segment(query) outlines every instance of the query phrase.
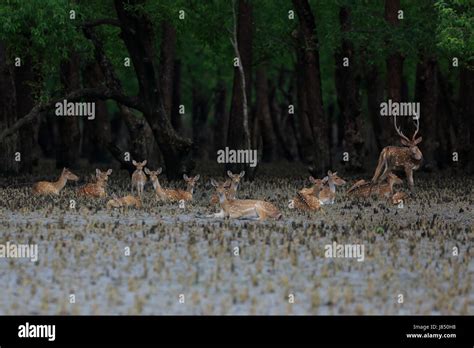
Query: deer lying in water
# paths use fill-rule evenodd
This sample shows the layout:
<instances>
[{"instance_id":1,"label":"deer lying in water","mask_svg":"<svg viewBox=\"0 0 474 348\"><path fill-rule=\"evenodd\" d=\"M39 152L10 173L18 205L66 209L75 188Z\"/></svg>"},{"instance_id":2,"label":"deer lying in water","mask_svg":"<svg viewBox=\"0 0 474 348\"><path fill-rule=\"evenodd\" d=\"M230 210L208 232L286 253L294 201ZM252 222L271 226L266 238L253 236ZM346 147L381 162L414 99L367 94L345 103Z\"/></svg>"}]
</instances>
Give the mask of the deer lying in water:
<instances>
[{"instance_id":1,"label":"deer lying in water","mask_svg":"<svg viewBox=\"0 0 474 348\"><path fill-rule=\"evenodd\" d=\"M328 186L326 186L320 191L319 196L320 203L323 205L334 204L335 199L336 195L336 186L341 186L347 183L341 178L337 175L337 172L332 173L331 171L328 171L328 176L324 178L324 179L328 180L327 181Z\"/></svg>"},{"instance_id":2,"label":"deer lying in water","mask_svg":"<svg viewBox=\"0 0 474 348\"><path fill-rule=\"evenodd\" d=\"M243 171L239 174L234 174L229 170L226 172L230 179L230 186L225 192L227 199L235 199L236 197L236 193L238 189L241 180L244 176L246 171ZM213 194L210 200L210 204L213 206L219 203L219 198L217 194Z\"/></svg>"},{"instance_id":3,"label":"deer lying in water","mask_svg":"<svg viewBox=\"0 0 474 348\"><path fill-rule=\"evenodd\" d=\"M374 175L371 181L374 183L385 178L385 176L393 170L398 169L404 169L411 190L414 186L413 175L413 171L418 169L421 165L423 158L422 154L417 145L422 141L422 137L416 138L419 130L419 116L415 120L415 125L416 129L411 140L404 135L396 124L396 116L394 116L394 127L401 139L403 147L393 146L388 146L383 149L380 154L377 167Z\"/></svg>"},{"instance_id":4,"label":"deer lying in water","mask_svg":"<svg viewBox=\"0 0 474 348\"><path fill-rule=\"evenodd\" d=\"M44 181L40 181L34 184L32 188L32 193L36 195L59 195L60 191L64 188L68 180L75 181L79 180L78 176L74 174L66 168L63 168L61 175L57 181L53 182Z\"/></svg>"},{"instance_id":5,"label":"deer lying in water","mask_svg":"<svg viewBox=\"0 0 474 348\"><path fill-rule=\"evenodd\" d=\"M132 179L131 177L132 183L132 195L135 187L137 192L140 197L142 196L145 184L146 184L147 178L143 170L147 163L147 159L142 162L137 162L133 159L132 163L136 168L136 169L132 175Z\"/></svg>"},{"instance_id":6,"label":"deer lying in water","mask_svg":"<svg viewBox=\"0 0 474 348\"><path fill-rule=\"evenodd\" d=\"M115 194L112 194L112 199L107 202L107 209L109 210L113 208L125 208L132 207L139 208L143 207L142 206L141 198L130 195L118 198Z\"/></svg>"},{"instance_id":7,"label":"deer lying in water","mask_svg":"<svg viewBox=\"0 0 474 348\"><path fill-rule=\"evenodd\" d=\"M107 195L105 190L107 185L108 177L112 174L112 169L106 170L108 171L101 172L100 169L96 169L96 183L89 183L82 187L78 189L78 195L86 196L90 197L99 198L105 197Z\"/></svg>"},{"instance_id":8,"label":"deer lying in water","mask_svg":"<svg viewBox=\"0 0 474 348\"><path fill-rule=\"evenodd\" d=\"M228 199L226 195L226 190L228 190L230 186L228 182L222 183L218 183L213 179L211 179L211 183L216 189L219 199L221 210L220 212L209 216L210 217L222 218L229 217L235 219L243 218L248 219L253 219L262 221L268 218L279 219L283 216L282 215L276 206L268 202L259 200L248 200Z\"/></svg>"},{"instance_id":9,"label":"deer lying in water","mask_svg":"<svg viewBox=\"0 0 474 348\"><path fill-rule=\"evenodd\" d=\"M373 195L388 198L393 195L393 187L398 184L402 184L403 182L400 178L393 173L389 173L386 178L386 182L376 183L368 182L364 180L360 180L353 185L347 192L350 196L351 195L358 197L363 197L367 198Z\"/></svg>"},{"instance_id":10,"label":"deer lying in water","mask_svg":"<svg viewBox=\"0 0 474 348\"><path fill-rule=\"evenodd\" d=\"M193 197L194 186L199 179L201 175L197 175L193 177L189 177L184 173L183 178L187 185L187 190L171 189L163 189L159 182L158 175L162 173L162 168L160 168L156 171L152 171L145 167L145 173L150 176L151 181L155 190L157 198L163 201L169 201L174 202L183 200L186 201L191 201Z\"/></svg>"},{"instance_id":11,"label":"deer lying in water","mask_svg":"<svg viewBox=\"0 0 474 348\"><path fill-rule=\"evenodd\" d=\"M320 192L324 184L327 182L328 178L326 177L323 179L316 179L310 175L309 180L314 185L310 188L304 188L297 193L293 200L294 204L294 208L302 210L311 211L315 211L320 209L321 205L319 198Z\"/></svg>"}]
</instances>

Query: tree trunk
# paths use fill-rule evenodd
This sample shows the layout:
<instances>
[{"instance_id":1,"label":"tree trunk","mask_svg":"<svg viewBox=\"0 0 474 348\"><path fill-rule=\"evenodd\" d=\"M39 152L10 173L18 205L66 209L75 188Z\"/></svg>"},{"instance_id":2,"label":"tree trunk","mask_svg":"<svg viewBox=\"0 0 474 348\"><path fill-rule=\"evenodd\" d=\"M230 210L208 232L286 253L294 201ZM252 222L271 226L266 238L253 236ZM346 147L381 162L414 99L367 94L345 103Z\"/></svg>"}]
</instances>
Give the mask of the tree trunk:
<instances>
[{"instance_id":1,"label":"tree trunk","mask_svg":"<svg viewBox=\"0 0 474 348\"><path fill-rule=\"evenodd\" d=\"M171 120L173 127L177 133L180 133L182 126L182 116L179 112L179 108L181 103L181 64L180 60L176 60L174 63L173 87L172 105Z\"/></svg>"},{"instance_id":2,"label":"tree trunk","mask_svg":"<svg viewBox=\"0 0 474 348\"><path fill-rule=\"evenodd\" d=\"M348 152L349 156L348 169L355 171L360 171L363 167L363 158L364 140L360 132L362 124L361 117L361 107L359 94L360 82L360 77L357 72L356 62L353 44L347 38L343 38L341 47L337 51L335 55L336 63L335 79L336 83L337 97L340 112L340 116L343 126L343 151ZM351 27L349 9L341 6L339 15L341 28L342 33L348 33ZM343 63L347 57L349 66L344 66Z\"/></svg>"},{"instance_id":3,"label":"tree trunk","mask_svg":"<svg viewBox=\"0 0 474 348\"><path fill-rule=\"evenodd\" d=\"M209 112L208 101L207 97L202 93L202 88L198 85L194 84L192 91L192 123L193 133L194 153L194 157L201 159L206 158L208 152L206 148L209 137L209 132L207 126L207 117Z\"/></svg>"},{"instance_id":4,"label":"tree trunk","mask_svg":"<svg viewBox=\"0 0 474 348\"><path fill-rule=\"evenodd\" d=\"M71 167L77 167L80 153L80 147L81 135L79 125L79 118L74 116L55 116L48 116L51 117L55 117L58 131L58 145L56 149L56 168ZM79 89L81 85L80 74L80 62L79 55L75 52L70 55L69 60L61 62L60 73L61 82L66 93Z\"/></svg>"},{"instance_id":5,"label":"tree trunk","mask_svg":"<svg viewBox=\"0 0 474 348\"><path fill-rule=\"evenodd\" d=\"M268 83L266 74L266 70L264 66L258 66L256 74L256 104L257 102L256 115L258 121L263 144L263 149L262 160L265 162L272 162L276 156L276 138L273 130L272 119L270 113Z\"/></svg>"},{"instance_id":6,"label":"tree trunk","mask_svg":"<svg viewBox=\"0 0 474 348\"><path fill-rule=\"evenodd\" d=\"M422 55L417 65L415 93L415 101L420 103L420 135L424 134L423 141L420 145L424 160L424 167L429 170L434 170L437 166L437 160L436 155L438 151L438 143L436 138L438 133L437 124L437 106L438 98L437 63L436 58L428 55ZM406 135L411 138L411 134L404 134Z\"/></svg>"},{"instance_id":7,"label":"tree trunk","mask_svg":"<svg viewBox=\"0 0 474 348\"><path fill-rule=\"evenodd\" d=\"M16 103L17 103L15 90L13 66L7 62L7 55L6 48L0 40L0 129L8 128L10 126L16 121ZM15 134L8 138L7 138L0 142L0 155L1 171L5 173L18 173L19 169L19 162L15 161L15 153L19 151L17 134Z\"/></svg>"},{"instance_id":8,"label":"tree trunk","mask_svg":"<svg viewBox=\"0 0 474 348\"><path fill-rule=\"evenodd\" d=\"M234 78L228 131L227 142L227 146L232 150L246 149L250 150L250 134L248 114L248 104L247 100L251 95L251 76L253 23L252 8L250 0L238 0L238 14L236 19L237 23L234 23L237 42L233 39L234 48L240 56L239 67L234 67ZM233 163L226 163L225 169L237 172L246 169L249 174L249 168L245 164ZM242 86L245 80L245 88Z\"/></svg>"},{"instance_id":9,"label":"tree trunk","mask_svg":"<svg viewBox=\"0 0 474 348\"><path fill-rule=\"evenodd\" d=\"M163 104L166 114L171 118L172 109L173 95L174 69L175 61L176 39L176 30L170 22L165 20L161 23L162 35L161 45L160 66L160 85L162 86L163 100Z\"/></svg>"},{"instance_id":10,"label":"tree trunk","mask_svg":"<svg viewBox=\"0 0 474 348\"><path fill-rule=\"evenodd\" d=\"M304 74L304 79L305 97L307 105L308 118L311 125L315 147L314 151L315 156L310 170L315 174L325 175L331 164L330 158L328 130L327 122L323 110L319 59L318 42L316 32L315 20L309 4L307 0L293 0L294 6L299 18L300 27L303 43L303 59L302 66Z\"/></svg>"},{"instance_id":11,"label":"tree trunk","mask_svg":"<svg viewBox=\"0 0 474 348\"><path fill-rule=\"evenodd\" d=\"M217 151L225 148L227 141L228 121L228 114L226 110L226 102L227 90L223 81L219 79L215 92L214 119L214 147L215 153L211 158L217 155Z\"/></svg>"},{"instance_id":12,"label":"tree trunk","mask_svg":"<svg viewBox=\"0 0 474 348\"><path fill-rule=\"evenodd\" d=\"M387 99L390 99L394 102L401 102L402 100L403 63L404 59L399 52L394 52L389 54L386 60L387 74ZM400 0L385 0L385 19L389 25L395 27L399 25L398 12L400 9ZM396 139L399 137L394 135L396 134L393 125L392 118L386 117L382 123L383 126L382 131L382 140L385 146L390 145L394 145Z\"/></svg>"},{"instance_id":13,"label":"tree trunk","mask_svg":"<svg viewBox=\"0 0 474 348\"><path fill-rule=\"evenodd\" d=\"M474 71L470 70L463 66L460 71L459 106L459 117L458 138L460 161L464 163L463 167L465 166L470 174L474 174L474 92ZM471 67L473 65L471 61Z\"/></svg>"},{"instance_id":14,"label":"tree trunk","mask_svg":"<svg viewBox=\"0 0 474 348\"><path fill-rule=\"evenodd\" d=\"M151 21L141 10L133 11L126 9L129 5L140 5L145 1L137 0L133 1L115 0L115 6L121 26L121 36L126 46L132 60L138 81L139 89L139 96L144 116L149 124L163 156L166 167L166 174L169 179L180 179L184 173L189 172L194 168L194 163L191 158L191 141L180 137L175 131L167 114L164 106L162 90L158 77L159 71L156 67L153 28Z\"/></svg>"},{"instance_id":15,"label":"tree trunk","mask_svg":"<svg viewBox=\"0 0 474 348\"><path fill-rule=\"evenodd\" d=\"M23 59L21 67L16 67L15 72L15 77L16 99L22 102L16 104L17 117L21 118L27 114L35 106L33 86L31 85L40 81L40 77L37 71L34 70L30 57L27 58ZM40 150L38 144L39 120L35 120L19 130L19 148L21 155L20 169L22 172L31 173L34 166L38 164L38 158L40 154Z\"/></svg>"}]
</instances>

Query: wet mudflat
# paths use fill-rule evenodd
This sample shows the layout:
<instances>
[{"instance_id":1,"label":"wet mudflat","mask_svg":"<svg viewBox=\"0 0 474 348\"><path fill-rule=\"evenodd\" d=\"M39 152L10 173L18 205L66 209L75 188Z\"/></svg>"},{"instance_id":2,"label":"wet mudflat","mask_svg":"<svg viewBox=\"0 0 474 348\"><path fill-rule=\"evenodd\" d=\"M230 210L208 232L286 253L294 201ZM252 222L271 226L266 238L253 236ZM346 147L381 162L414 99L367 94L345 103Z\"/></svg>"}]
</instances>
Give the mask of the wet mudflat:
<instances>
[{"instance_id":1,"label":"wet mudflat","mask_svg":"<svg viewBox=\"0 0 474 348\"><path fill-rule=\"evenodd\" d=\"M106 211L106 199L94 200L77 197L74 190L81 184L68 184L59 197L32 197L27 184L31 178L19 178L14 182L2 179L0 191L0 243L38 244L38 260L0 257L0 314L474 314L474 263L473 259L474 221L474 178L461 176L417 173L415 177L417 188L402 208L390 205L382 200L355 200L343 193L355 179L340 174L350 183L338 193L335 205L323 207L324 212L302 213L287 206L297 189L310 186L306 174L280 171L278 177L270 176L274 170L263 170L254 182L243 182L238 193L239 198L266 199L276 204L283 212L283 220L262 222L213 219L204 216L218 210L207 203L213 191L205 172L196 188L193 202L180 207L178 203L161 203L154 199L151 186L147 186L143 210ZM355 258L326 258L325 247L334 243L364 246L363 260ZM108 192L123 195L130 193L126 173L111 175ZM163 186L182 186L182 183L169 184L163 181ZM70 294L75 294L75 303L70 303ZM71 200L76 200L75 209L70 208Z\"/></svg>"}]
</instances>

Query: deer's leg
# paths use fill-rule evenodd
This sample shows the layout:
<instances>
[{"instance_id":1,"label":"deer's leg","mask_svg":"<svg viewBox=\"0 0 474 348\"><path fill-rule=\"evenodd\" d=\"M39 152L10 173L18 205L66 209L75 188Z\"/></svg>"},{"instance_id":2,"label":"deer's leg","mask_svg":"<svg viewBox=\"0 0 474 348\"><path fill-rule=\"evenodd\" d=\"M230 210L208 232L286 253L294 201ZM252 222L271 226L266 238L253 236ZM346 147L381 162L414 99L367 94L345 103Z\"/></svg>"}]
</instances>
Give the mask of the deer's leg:
<instances>
[{"instance_id":1,"label":"deer's leg","mask_svg":"<svg viewBox=\"0 0 474 348\"><path fill-rule=\"evenodd\" d=\"M385 165L386 168L385 154L384 150L382 150L382 152L380 154L376 170L372 179L372 182L376 182L380 176L382 169Z\"/></svg>"},{"instance_id":2,"label":"deer's leg","mask_svg":"<svg viewBox=\"0 0 474 348\"><path fill-rule=\"evenodd\" d=\"M414 188L413 172L412 168L411 168L407 166L406 165L405 170L406 176L409 183L410 189L413 190Z\"/></svg>"}]
</instances>

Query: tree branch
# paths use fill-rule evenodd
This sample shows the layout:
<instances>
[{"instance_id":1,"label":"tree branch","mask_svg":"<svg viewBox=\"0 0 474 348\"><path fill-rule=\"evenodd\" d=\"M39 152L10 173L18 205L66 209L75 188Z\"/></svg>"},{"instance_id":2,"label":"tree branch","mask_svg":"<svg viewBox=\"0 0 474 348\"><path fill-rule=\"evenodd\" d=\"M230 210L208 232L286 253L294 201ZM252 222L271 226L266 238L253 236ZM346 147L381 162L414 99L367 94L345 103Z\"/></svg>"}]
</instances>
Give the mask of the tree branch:
<instances>
[{"instance_id":1,"label":"tree branch","mask_svg":"<svg viewBox=\"0 0 474 348\"><path fill-rule=\"evenodd\" d=\"M45 103L41 103L35 106L30 112L8 128L3 130L0 134L0 142L7 137L18 131L20 128L36 119L41 113L54 107L56 103L66 100L69 102L73 102L82 99L98 99L103 100L112 99L127 106L140 110L142 108L137 97L129 97L117 91L112 90L105 87L99 87L97 88L86 88L74 91L60 98L53 99Z\"/></svg>"}]
</instances>

